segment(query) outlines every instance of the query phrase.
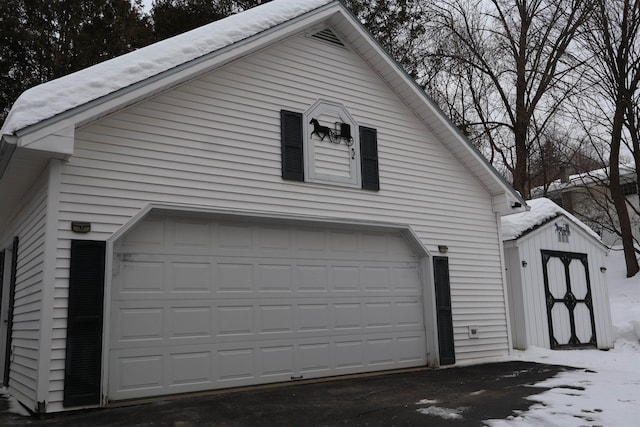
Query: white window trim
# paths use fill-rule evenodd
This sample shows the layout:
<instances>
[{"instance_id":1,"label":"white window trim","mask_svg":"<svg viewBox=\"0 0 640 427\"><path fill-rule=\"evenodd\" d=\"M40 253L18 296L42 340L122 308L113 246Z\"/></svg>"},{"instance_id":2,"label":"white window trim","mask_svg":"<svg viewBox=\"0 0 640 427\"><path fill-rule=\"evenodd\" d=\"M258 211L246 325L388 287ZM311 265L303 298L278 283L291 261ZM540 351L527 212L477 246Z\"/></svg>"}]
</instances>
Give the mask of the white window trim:
<instances>
[{"instance_id":1,"label":"white window trim","mask_svg":"<svg viewBox=\"0 0 640 427\"><path fill-rule=\"evenodd\" d=\"M305 182L327 184L355 188L361 188L361 166L359 136L359 127L357 123L342 104L332 102L319 99L303 114L303 141L304 163ZM313 129L309 122L313 118L325 114L336 115L344 123L350 124L353 143L349 148L353 150L353 154L350 167L351 177L342 177L316 172L314 167L315 157L315 147L311 140L311 133ZM340 144L345 144L341 140Z\"/></svg>"}]
</instances>

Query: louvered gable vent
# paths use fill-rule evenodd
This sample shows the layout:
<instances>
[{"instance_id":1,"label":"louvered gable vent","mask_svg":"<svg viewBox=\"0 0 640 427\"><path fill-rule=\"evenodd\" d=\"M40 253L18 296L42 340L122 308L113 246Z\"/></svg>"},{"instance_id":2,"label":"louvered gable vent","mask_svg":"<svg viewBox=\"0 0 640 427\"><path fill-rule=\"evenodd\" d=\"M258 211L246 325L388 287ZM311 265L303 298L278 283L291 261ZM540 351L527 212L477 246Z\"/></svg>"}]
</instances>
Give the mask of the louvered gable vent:
<instances>
[{"instance_id":1,"label":"louvered gable vent","mask_svg":"<svg viewBox=\"0 0 640 427\"><path fill-rule=\"evenodd\" d=\"M310 35L310 37L320 41L344 48L346 47L344 44L332 30L328 28L324 29Z\"/></svg>"}]
</instances>

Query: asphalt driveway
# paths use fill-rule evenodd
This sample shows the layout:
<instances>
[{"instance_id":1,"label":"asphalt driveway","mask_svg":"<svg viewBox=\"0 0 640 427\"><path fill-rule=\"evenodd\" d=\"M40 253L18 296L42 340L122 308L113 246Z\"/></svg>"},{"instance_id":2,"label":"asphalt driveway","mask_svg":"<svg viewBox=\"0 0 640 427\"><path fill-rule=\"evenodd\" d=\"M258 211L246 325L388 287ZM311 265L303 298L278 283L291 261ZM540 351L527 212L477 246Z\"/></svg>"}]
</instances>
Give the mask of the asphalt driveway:
<instances>
[{"instance_id":1,"label":"asphalt driveway","mask_svg":"<svg viewBox=\"0 0 640 427\"><path fill-rule=\"evenodd\" d=\"M524 398L544 391L532 385L572 368L523 362L505 362L435 370L419 370L308 383L300 383L235 390L200 396L193 396L149 403L39 417L23 417L12 414L6 410L7 402L0 402L0 426L164 426L179 427L202 426L466 426L481 426L483 420L507 418L517 410L525 410L533 403Z\"/></svg>"}]
</instances>

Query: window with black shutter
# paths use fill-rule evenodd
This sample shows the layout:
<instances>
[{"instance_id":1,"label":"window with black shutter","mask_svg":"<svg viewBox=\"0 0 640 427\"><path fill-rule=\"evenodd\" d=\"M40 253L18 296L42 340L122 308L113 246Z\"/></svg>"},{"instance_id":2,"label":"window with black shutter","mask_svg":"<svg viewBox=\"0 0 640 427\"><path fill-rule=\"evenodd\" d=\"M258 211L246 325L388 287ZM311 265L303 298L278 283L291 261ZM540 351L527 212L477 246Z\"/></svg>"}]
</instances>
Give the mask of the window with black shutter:
<instances>
[{"instance_id":1,"label":"window with black shutter","mask_svg":"<svg viewBox=\"0 0 640 427\"><path fill-rule=\"evenodd\" d=\"M303 129L302 114L289 111L281 110L281 145L282 167L282 178L289 180L304 181L303 139Z\"/></svg>"},{"instance_id":2,"label":"window with black shutter","mask_svg":"<svg viewBox=\"0 0 640 427\"><path fill-rule=\"evenodd\" d=\"M103 304L104 272L105 264L105 242L99 241L72 240L71 245L66 352L63 406L96 405L100 403L100 389L102 346Z\"/></svg>"},{"instance_id":3,"label":"window with black shutter","mask_svg":"<svg viewBox=\"0 0 640 427\"><path fill-rule=\"evenodd\" d=\"M452 316L448 257L435 256L433 258L437 322L440 365L450 365L455 363L455 351Z\"/></svg>"},{"instance_id":4,"label":"window with black shutter","mask_svg":"<svg viewBox=\"0 0 640 427\"><path fill-rule=\"evenodd\" d=\"M377 137L377 129L359 126L342 105L320 100L304 113L281 110L281 151L282 179L334 185L378 191L380 187L379 182Z\"/></svg>"},{"instance_id":5,"label":"window with black shutter","mask_svg":"<svg viewBox=\"0 0 640 427\"><path fill-rule=\"evenodd\" d=\"M362 189L378 191L379 189L378 151L377 148L377 133L376 129L365 127L360 127L360 146L361 162L362 184Z\"/></svg>"}]
</instances>

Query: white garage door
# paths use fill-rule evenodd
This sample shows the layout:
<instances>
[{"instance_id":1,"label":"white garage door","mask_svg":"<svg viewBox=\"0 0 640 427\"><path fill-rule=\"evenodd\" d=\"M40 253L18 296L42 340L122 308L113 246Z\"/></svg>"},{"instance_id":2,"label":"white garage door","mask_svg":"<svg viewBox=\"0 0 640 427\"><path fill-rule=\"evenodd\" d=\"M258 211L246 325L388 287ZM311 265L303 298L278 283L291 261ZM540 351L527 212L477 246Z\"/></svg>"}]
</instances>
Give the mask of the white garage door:
<instances>
[{"instance_id":1,"label":"white garage door","mask_svg":"<svg viewBox=\"0 0 640 427\"><path fill-rule=\"evenodd\" d=\"M421 288L418 276L418 259L408 243L397 233L235 221L152 216L135 226L115 247L111 297L108 396L111 401L237 386L426 365L426 349Z\"/></svg>"}]
</instances>

